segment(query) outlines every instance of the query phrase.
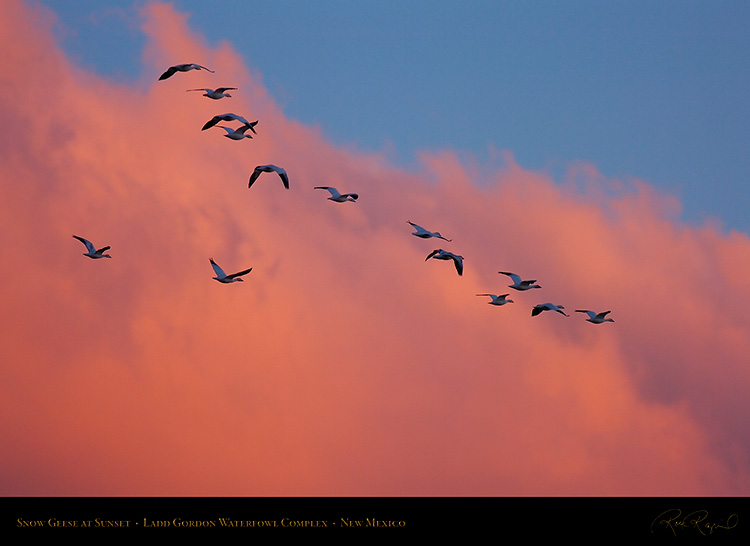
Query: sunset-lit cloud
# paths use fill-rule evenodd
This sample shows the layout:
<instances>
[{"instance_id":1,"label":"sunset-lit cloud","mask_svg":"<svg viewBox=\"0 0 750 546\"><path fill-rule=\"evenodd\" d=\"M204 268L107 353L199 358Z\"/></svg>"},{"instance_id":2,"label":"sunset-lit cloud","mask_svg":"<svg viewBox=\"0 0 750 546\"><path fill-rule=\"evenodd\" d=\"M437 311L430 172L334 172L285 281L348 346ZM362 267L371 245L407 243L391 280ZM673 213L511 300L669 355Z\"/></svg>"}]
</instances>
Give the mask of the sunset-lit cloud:
<instances>
[{"instance_id":1,"label":"sunset-lit cloud","mask_svg":"<svg viewBox=\"0 0 750 546\"><path fill-rule=\"evenodd\" d=\"M227 43L212 47L190 30L188 17L167 4L149 3L141 13L147 40L141 78L125 86L77 68L56 45L51 30L54 14L14 0L0 6L0 35L6 54L0 58L3 180L0 240L4 249L3 326L0 330L0 491L9 495L745 495L750 489L750 429L747 424L750 340L750 241L747 234L682 223L678 199L655 190L647 181L606 179L594 166L573 161L563 179L526 169L504 151L488 166L449 150L423 152L415 172L396 168L383 156L332 145L321 130L287 118L257 75ZM259 121L253 140L229 141L220 129L199 130L212 116L228 111ZM502 269L537 279L543 289L511 294L516 303L494 308L476 293L511 293ZM272 172L246 187L253 167L271 162L286 168L292 185L287 191ZM225 286L212 280L211 256L229 273L252 267L244 282ZM89 260L73 233L110 247L111 260ZM216 102L184 90L199 87L238 86L232 98ZM465 256L465 273L459 278L451 262L424 259L436 247ZM164 82L156 79L169 65L193 61L215 70L179 73ZM332 203L315 185L360 193L358 203ZM408 219L442 233L453 242L412 238ZM592 325L576 309L612 310L613 324ZM569 319L550 312L531 318L531 306L548 301L566 306Z\"/></svg>"}]
</instances>

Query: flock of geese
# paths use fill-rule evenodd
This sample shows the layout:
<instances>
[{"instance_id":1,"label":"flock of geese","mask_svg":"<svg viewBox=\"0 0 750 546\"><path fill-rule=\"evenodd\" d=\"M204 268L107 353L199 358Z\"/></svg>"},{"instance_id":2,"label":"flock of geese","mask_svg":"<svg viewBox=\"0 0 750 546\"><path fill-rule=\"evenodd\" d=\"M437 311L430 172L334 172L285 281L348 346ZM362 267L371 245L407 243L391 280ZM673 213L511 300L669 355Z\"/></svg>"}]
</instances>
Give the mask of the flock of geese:
<instances>
[{"instance_id":1,"label":"flock of geese","mask_svg":"<svg viewBox=\"0 0 750 546\"><path fill-rule=\"evenodd\" d=\"M225 137L234 140L240 140L253 137L250 133L257 134L255 128L258 121L250 122L243 117L232 113L217 115L203 125L202 131L218 126L226 131ZM289 190L289 177L284 169L275 165L269 164L256 166L249 179L248 188L252 187L261 174L273 172L279 176L284 187ZM225 284L244 281L241 277L251 272L252 268L228 275L211 257L210 262L216 276L212 279ZM438 248L429 253L425 259L452 260L459 277L463 274L463 256ZM510 277L513 282L508 287L520 292L541 288L535 280L525 280L515 273L503 271L497 273ZM328 191L330 195L327 199L338 203L356 202L359 197L357 193L340 193L336 188L328 186L317 186L313 188ZM213 73L209 68L193 63L170 66L159 78L160 81L168 79L177 73L195 70L203 70ZM98 249L87 239L74 235L72 236L84 244L87 251L83 255L93 259L112 258L105 252L112 247L106 246ZM216 100L232 97L227 91L238 89L234 87L220 87L215 89L207 88L188 89L187 92L204 91L203 96ZM415 230L412 235L424 239L436 238L448 242L452 242L437 231L433 232L413 222L407 221ZM553 311L568 317L564 310L564 306L551 303L536 304L532 309L531 316L537 316L545 311ZM589 315L586 321L596 324L615 321L607 316L611 311L598 312L581 309L575 311ZM515 302L507 297L511 294L499 294L481 293L476 296L490 297L489 305L500 306ZM241 127L235 128L217 124L236 121L241 123Z\"/></svg>"}]
</instances>

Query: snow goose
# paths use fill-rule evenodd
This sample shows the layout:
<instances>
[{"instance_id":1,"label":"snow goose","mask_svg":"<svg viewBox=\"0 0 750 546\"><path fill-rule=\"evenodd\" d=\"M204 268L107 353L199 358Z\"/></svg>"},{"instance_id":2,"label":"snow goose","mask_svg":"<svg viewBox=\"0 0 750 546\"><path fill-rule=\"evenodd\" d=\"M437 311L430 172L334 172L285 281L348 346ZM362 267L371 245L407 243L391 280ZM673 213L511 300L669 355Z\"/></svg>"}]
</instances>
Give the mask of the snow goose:
<instances>
[{"instance_id":1,"label":"snow goose","mask_svg":"<svg viewBox=\"0 0 750 546\"><path fill-rule=\"evenodd\" d=\"M426 229L410 221L406 221L417 230L411 234L417 237L426 239L427 238L439 238L451 243L451 239L447 239L438 232L433 232Z\"/></svg>"},{"instance_id":2,"label":"snow goose","mask_svg":"<svg viewBox=\"0 0 750 546\"><path fill-rule=\"evenodd\" d=\"M286 189L289 189L289 181L288 176L286 172L283 168L273 165L264 165L260 166L257 166L251 176L250 176L248 188L250 188L260 175L261 173L266 172L276 172L280 177Z\"/></svg>"},{"instance_id":3,"label":"snow goose","mask_svg":"<svg viewBox=\"0 0 750 546\"><path fill-rule=\"evenodd\" d=\"M110 258L112 257L108 254L103 254L112 247L106 246L102 248L97 250L91 242L84 238L74 235L73 236L74 238L82 242L86 246L87 252L83 254L83 255L93 259Z\"/></svg>"},{"instance_id":4,"label":"snow goose","mask_svg":"<svg viewBox=\"0 0 750 546\"><path fill-rule=\"evenodd\" d=\"M227 275L220 266L219 267L211 257L210 262L217 276L212 278L222 283L243 282L243 279L238 278L250 272L252 268L247 269L231 275Z\"/></svg>"},{"instance_id":5,"label":"snow goose","mask_svg":"<svg viewBox=\"0 0 750 546\"><path fill-rule=\"evenodd\" d=\"M159 78L159 80L164 80L172 76L177 72L186 72L192 70L200 70L202 69L212 73L215 72L201 65L193 63L186 63L173 66L167 69Z\"/></svg>"},{"instance_id":6,"label":"snow goose","mask_svg":"<svg viewBox=\"0 0 750 546\"><path fill-rule=\"evenodd\" d=\"M535 305L532 311L532 316L536 316L545 311L555 311L567 317L568 315L563 311L561 310L565 308L561 305L557 305L550 303L546 303L542 304Z\"/></svg>"},{"instance_id":7,"label":"snow goose","mask_svg":"<svg viewBox=\"0 0 750 546\"><path fill-rule=\"evenodd\" d=\"M443 260L453 260L455 266L457 271L458 275L461 276L463 272L463 257L441 249L435 249L425 258L425 262L426 261L431 258Z\"/></svg>"},{"instance_id":8,"label":"snow goose","mask_svg":"<svg viewBox=\"0 0 750 546\"><path fill-rule=\"evenodd\" d=\"M222 87L214 89L206 88L201 88L185 90L188 92L193 91L205 91L204 96L216 100L227 97L227 98L231 98L230 94L225 92L228 90L235 90L238 88L226 87Z\"/></svg>"},{"instance_id":9,"label":"snow goose","mask_svg":"<svg viewBox=\"0 0 750 546\"><path fill-rule=\"evenodd\" d=\"M257 125L258 121L252 122L248 122L244 117L231 113L224 114L215 116L210 120L203 125L202 130L206 130L216 125L221 121L232 121L236 120L241 122L242 124L250 126L250 130L254 133L256 132L253 126Z\"/></svg>"},{"instance_id":10,"label":"snow goose","mask_svg":"<svg viewBox=\"0 0 750 546\"><path fill-rule=\"evenodd\" d=\"M598 313L594 311L588 310L577 310L575 311L585 313L590 317L586 321L596 324L600 324L604 322L614 322L614 320L610 318L604 318L612 311L606 311Z\"/></svg>"},{"instance_id":11,"label":"snow goose","mask_svg":"<svg viewBox=\"0 0 750 546\"><path fill-rule=\"evenodd\" d=\"M326 190L332 195L328 199L337 202L344 202L348 201L355 202L358 198L358 194L352 193L341 194L336 188L332 187L316 187L313 189L321 189Z\"/></svg>"},{"instance_id":12,"label":"snow goose","mask_svg":"<svg viewBox=\"0 0 750 546\"><path fill-rule=\"evenodd\" d=\"M224 126L218 126L226 131L225 137L234 140L241 140L247 138L252 140L252 135L246 133L247 130L252 128L249 124L246 124L236 129Z\"/></svg>"},{"instance_id":13,"label":"snow goose","mask_svg":"<svg viewBox=\"0 0 750 546\"><path fill-rule=\"evenodd\" d=\"M522 280L520 276L514 273L500 271L499 273L509 276L513 280L514 284L508 286L519 291L523 291L535 288L541 288L541 286L537 285L535 280Z\"/></svg>"},{"instance_id":14,"label":"snow goose","mask_svg":"<svg viewBox=\"0 0 750 546\"><path fill-rule=\"evenodd\" d=\"M509 294L498 295L486 293L484 294L477 294L477 296L489 296L492 300L486 303L491 305L500 306L504 305L508 303L513 303L515 302L511 299L506 298Z\"/></svg>"}]
</instances>

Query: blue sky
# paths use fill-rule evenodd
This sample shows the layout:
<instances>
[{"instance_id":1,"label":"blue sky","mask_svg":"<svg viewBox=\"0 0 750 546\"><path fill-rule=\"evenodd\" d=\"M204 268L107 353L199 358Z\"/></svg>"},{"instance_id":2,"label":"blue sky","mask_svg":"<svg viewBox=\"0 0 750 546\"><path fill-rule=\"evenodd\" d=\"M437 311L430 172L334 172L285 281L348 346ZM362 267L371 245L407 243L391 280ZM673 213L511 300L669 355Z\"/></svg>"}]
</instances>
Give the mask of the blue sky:
<instances>
[{"instance_id":1,"label":"blue sky","mask_svg":"<svg viewBox=\"0 0 750 546\"><path fill-rule=\"evenodd\" d=\"M531 1L527 2L387 1L239 1L207 2L175 0L176 9L190 14L189 25L214 45L225 40L257 71L286 114L304 123L318 125L331 141L371 151L385 151L394 163L411 168L419 151L450 148L488 165L497 160L491 150L510 150L523 168L548 170L560 180L567 166L579 160L593 163L607 178L641 178L682 200L685 221L701 225L707 217L718 218L724 228L750 232L750 198L745 186L750 177L750 108L748 104L750 32L750 4L743 2L645 1ZM59 17L56 32L64 49L83 67L125 82L143 77L140 55L143 42L135 1L85 1L43 0ZM195 59L174 59L178 62L202 62Z\"/></svg>"}]
</instances>

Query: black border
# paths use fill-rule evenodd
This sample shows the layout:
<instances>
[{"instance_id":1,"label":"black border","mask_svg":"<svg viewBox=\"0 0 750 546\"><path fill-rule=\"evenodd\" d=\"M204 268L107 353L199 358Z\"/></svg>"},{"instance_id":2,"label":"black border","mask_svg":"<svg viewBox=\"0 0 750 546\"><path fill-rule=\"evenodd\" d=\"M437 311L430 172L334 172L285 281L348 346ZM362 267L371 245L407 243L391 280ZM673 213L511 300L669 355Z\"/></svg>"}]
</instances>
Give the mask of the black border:
<instances>
[{"instance_id":1,"label":"black border","mask_svg":"<svg viewBox=\"0 0 750 546\"><path fill-rule=\"evenodd\" d=\"M691 497L515 497L511 498L439 497L281 497L249 498L126 497L122 498L81 497L8 498L2 498L2 531L28 539L47 533L61 539L64 535L75 535L78 541L89 537L96 539L123 534L144 537L191 533L230 533L237 538L271 537L281 538L291 534L321 535L329 539L353 540L366 534L385 539L399 537L439 536L449 533L470 537L485 537L489 531L493 537L609 538L658 539L716 537L739 539L750 539L750 500L746 497L697 498ZM233 527L221 527L219 517L243 523ZM91 527L81 526L84 521L91 521Z\"/></svg>"}]
</instances>

